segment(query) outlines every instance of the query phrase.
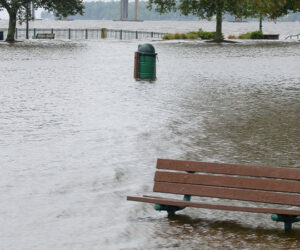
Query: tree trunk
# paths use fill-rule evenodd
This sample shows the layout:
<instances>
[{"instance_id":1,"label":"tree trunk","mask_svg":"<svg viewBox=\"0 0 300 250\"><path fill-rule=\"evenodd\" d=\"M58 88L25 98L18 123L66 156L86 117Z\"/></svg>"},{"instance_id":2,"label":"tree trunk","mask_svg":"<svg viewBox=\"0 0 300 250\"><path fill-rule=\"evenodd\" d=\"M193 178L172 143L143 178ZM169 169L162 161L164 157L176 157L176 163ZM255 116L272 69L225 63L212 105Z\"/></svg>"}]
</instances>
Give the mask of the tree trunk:
<instances>
[{"instance_id":1,"label":"tree trunk","mask_svg":"<svg viewBox=\"0 0 300 250\"><path fill-rule=\"evenodd\" d=\"M262 23L263 19L262 15L260 15L259 20L259 31L263 32L262 31L262 26L263 28Z\"/></svg>"},{"instance_id":2,"label":"tree trunk","mask_svg":"<svg viewBox=\"0 0 300 250\"><path fill-rule=\"evenodd\" d=\"M9 27L7 36L6 41L9 42L13 42L15 41L14 37L15 37L16 24L17 20L17 13L9 13Z\"/></svg>"},{"instance_id":3,"label":"tree trunk","mask_svg":"<svg viewBox=\"0 0 300 250\"><path fill-rule=\"evenodd\" d=\"M217 1L216 8L216 29L215 40L217 41L221 41L223 40L222 29L222 9L220 1Z\"/></svg>"}]
</instances>

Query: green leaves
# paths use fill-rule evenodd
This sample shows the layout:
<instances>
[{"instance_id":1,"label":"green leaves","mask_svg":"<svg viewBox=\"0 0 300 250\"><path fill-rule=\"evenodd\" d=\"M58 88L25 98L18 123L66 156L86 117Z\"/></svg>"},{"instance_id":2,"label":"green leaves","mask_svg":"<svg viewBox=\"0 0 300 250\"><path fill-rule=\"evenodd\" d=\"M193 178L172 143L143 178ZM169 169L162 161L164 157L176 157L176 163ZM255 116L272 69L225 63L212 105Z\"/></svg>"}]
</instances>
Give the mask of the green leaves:
<instances>
[{"instance_id":1,"label":"green leaves","mask_svg":"<svg viewBox=\"0 0 300 250\"><path fill-rule=\"evenodd\" d=\"M269 18L270 19L275 19L279 17L287 14L291 11L295 11L298 9L299 11L300 4L300 0L247 0L246 3L247 3L247 7L249 10L252 16L256 17L260 16L264 16Z\"/></svg>"},{"instance_id":2,"label":"green leaves","mask_svg":"<svg viewBox=\"0 0 300 250\"><path fill-rule=\"evenodd\" d=\"M30 8L29 6L32 2L35 8L43 8L49 11L55 12L57 16L66 17L69 15L74 15L78 13L82 14L84 6L83 5L83 0L0 0L0 9L5 8L8 12L10 17L9 24L9 28L7 37L6 41L13 42L14 38L17 18L21 24L23 21L31 19L31 11L26 11Z\"/></svg>"},{"instance_id":3,"label":"green leaves","mask_svg":"<svg viewBox=\"0 0 300 250\"><path fill-rule=\"evenodd\" d=\"M173 0L149 0L149 8L154 7L158 12L163 13L179 10L183 15L191 14L196 15L201 18L209 19L216 15L216 27L215 40L219 41L223 41L222 28L222 15L226 12L230 14L235 14L239 13L239 15L246 15L240 10L244 10L242 7L246 0L177 0L179 1Z\"/></svg>"},{"instance_id":4,"label":"green leaves","mask_svg":"<svg viewBox=\"0 0 300 250\"><path fill-rule=\"evenodd\" d=\"M83 4L83 0L62 0L64 1L58 0L34 0L35 6L43 8L50 12L54 12L57 16L62 17L66 17L69 15L74 15L78 13L83 15L83 8L84 8Z\"/></svg>"},{"instance_id":5,"label":"green leaves","mask_svg":"<svg viewBox=\"0 0 300 250\"><path fill-rule=\"evenodd\" d=\"M35 8L43 8L49 11L53 11L59 15L65 16L70 15L74 15L78 13L82 14L83 12L83 0L0 0L0 9L4 8L10 13L18 13L19 16L22 16L27 4L31 2L34 4Z\"/></svg>"},{"instance_id":6,"label":"green leaves","mask_svg":"<svg viewBox=\"0 0 300 250\"><path fill-rule=\"evenodd\" d=\"M184 15L192 14L204 18L208 19L216 15L217 9L218 8L222 9L223 14L225 12L233 14L241 10L243 5L244 5L246 0L180 0L178 1L174 0L148 0L148 6L151 10L153 8L160 13L165 13L178 10Z\"/></svg>"},{"instance_id":7,"label":"green leaves","mask_svg":"<svg viewBox=\"0 0 300 250\"><path fill-rule=\"evenodd\" d=\"M173 11L176 11L177 7L176 4L176 0L149 0L148 3L148 9L152 10L152 9L154 5L155 10L160 13L165 13Z\"/></svg>"},{"instance_id":8,"label":"green leaves","mask_svg":"<svg viewBox=\"0 0 300 250\"><path fill-rule=\"evenodd\" d=\"M290 11L300 11L300 0L177 0L148 0L148 8L152 9L153 8L160 13L165 13L178 10L184 15L193 14L199 16L200 18L204 18L208 19L216 15L216 11L217 7L221 8L223 13L228 13L234 15L238 17L258 17L261 15L265 16L271 19L274 19L286 14Z\"/></svg>"}]
</instances>

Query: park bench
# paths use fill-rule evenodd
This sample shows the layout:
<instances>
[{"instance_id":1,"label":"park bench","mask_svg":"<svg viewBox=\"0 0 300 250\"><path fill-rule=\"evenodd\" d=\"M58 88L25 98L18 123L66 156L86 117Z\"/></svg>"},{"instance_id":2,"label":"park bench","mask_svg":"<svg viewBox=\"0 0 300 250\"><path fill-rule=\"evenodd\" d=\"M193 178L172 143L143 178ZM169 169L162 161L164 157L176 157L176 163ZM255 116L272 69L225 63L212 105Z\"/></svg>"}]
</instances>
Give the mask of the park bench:
<instances>
[{"instance_id":1,"label":"park bench","mask_svg":"<svg viewBox=\"0 0 300 250\"><path fill-rule=\"evenodd\" d=\"M55 39L55 34L53 33L37 33L35 37L35 39Z\"/></svg>"},{"instance_id":2,"label":"park bench","mask_svg":"<svg viewBox=\"0 0 300 250\"><path fill-rule=\"evenodd\" d=\"M149 196L138 197L128 196L126 200L151 203L155 203L155 209L159 211L167 211L168 215L172 215L177 211L184 209L186 207L247 212L272 214L272 220L284 222L285 231L289 233L292 229L292 223L300 221L300 169L296 168L267 167L199 162L185 161L162 159L157 159L157 170L155 174L153 191L155 192L184 195L183 200L165 197ZM207 203L191 201L191 196L197 196L250 202L250 205L240 206L224 204ZM287 205L287 207L277 206L276 204L283 205Z\"/></svg>"}]
</instances>

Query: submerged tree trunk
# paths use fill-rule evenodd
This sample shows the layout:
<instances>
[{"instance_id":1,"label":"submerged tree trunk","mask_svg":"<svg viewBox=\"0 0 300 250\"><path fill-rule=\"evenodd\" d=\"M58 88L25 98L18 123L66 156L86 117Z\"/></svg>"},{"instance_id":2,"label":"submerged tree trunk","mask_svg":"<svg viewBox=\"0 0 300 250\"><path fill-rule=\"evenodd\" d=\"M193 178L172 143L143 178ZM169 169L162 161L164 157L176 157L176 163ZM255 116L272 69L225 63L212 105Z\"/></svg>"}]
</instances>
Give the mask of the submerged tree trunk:
<instances>
[{"instance_id":1,"label":"submerged tree trunk","mask_svg":"<svg viewBox=\"0 0 300 250\"><path fill-rule=\"evenodd\" d=\"M9 13L9 25L8 32L6 40L8 42L13 42L15 41L14 37L15 37L16 24L17 20L17 13Z\"/></svg>"},{"instance_id":2,"label":"submerged tree trunk","mask_svg":"<svg viewBox=\"0 0 300 250\"><path fill-rule=\"evenodd\" d=\"M217 1L216 10L216 29L215 40L217 41L221 41L223 40L222 29L222 7L220 1Z\"/></svg>"}]
</instances>

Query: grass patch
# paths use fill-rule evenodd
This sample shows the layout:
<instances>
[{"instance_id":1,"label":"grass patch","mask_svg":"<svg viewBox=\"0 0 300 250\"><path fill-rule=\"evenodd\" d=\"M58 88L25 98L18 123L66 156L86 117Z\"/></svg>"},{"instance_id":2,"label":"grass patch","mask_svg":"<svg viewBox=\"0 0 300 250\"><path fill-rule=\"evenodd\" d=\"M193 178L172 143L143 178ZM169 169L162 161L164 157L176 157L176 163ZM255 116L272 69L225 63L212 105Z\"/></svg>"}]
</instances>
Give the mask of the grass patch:
<instances>
[{"instance_id":1,"label":"grass patch","mask_svg":"<svg viewBox=\"0 0 300 250\"><path fill-rule=\"evenodd\" d=\"M199 29L198 33L198 37L202 39L203 40L210 40L215 39L215 36L216 32L210 32L204 31L201 29Z\"/></svg>"},{"instance_id":2,"label":"grass patch","mask_svg":"<svg viewBox=\"0 0 300 250\"><path fill-rule=\"evenodd\" d=\"M189 32L186 34L187 38L188 39L189 39L193 40L198 39L198 35L197 32Z\"/></svg>"},{"instance_id":3,"label":"grass patch","mask_svg":"<svg viewBox=\"0 0 300 250\"><path fill-rule=\"evenodd\" d=\"M188 39L187 35L185 33L181 33L183 34L179 34L181 35L181 39L186 40L184 39Z\"/></svg>"},{"instance_id":4,"label":"grass patch","mask_svg":"<svg viewBox=\"0 0 300 250\"><path fill-rule=\"evenodd\" d=\"M237 39L238 37L234 35L228 35L228 39Z\"/></svg>"},{"instance_id":5,"label":"grass patch","mask_svg":"<svg viewBox=\"0 0 300 250\"><path fill-rule=\"evenodd\" d=\"M237 37L240 39L263 39L264 37L263 33L260 31L253 31L255 32L250 32L242 34L241 34Z\"/></svg>"},{"instance_id":6,"label":"grass patch","mask_svg":"<svg viewBox=\"0 0 300 250\"><path fill-rule=\"evenodd\" d=\"M186 33L177 33L173 34L169 33L164 35L162 38L164 40L183 40L187 39L191 40L195 40L199 38L203 40L211 40L215 39L215 32L211 32L203 31L202 29L198 29L200 30L196 32L194 31ZM263 33L260 31L253 31L255 32L250 32L242 34L238 35L240 36L230 35L228 37L228 39L263 39L264 37ZM222 34L222 39L224 39L224 37Z\"/></svg>"},{"instance_id":7,"label":"grass patch","mask_svg":"<svg viewBox=\"0 0 300 250\"><path fill-rule=\"evenodd\" d=\"M210 40L215 39L215 32L210 32L204 31L201 29L198 30L200 31L194 31L186 33L177 33L173 34L169 33L164 35L162 38L164 40L177 40L181 39L186 40L184 39L194 40L199 39L199 38L203 40Z\"/></svg>"},{"instance_id":8,"label":"grass patch","mask_svg":"<svg viewBox=\"0 0 300 250\"><path fill-rule=\"evenodd\" d=\"M179 40L177 39L181 39L181 34L177 33L174 34L174 39Z\"/></svg>"},{"instance_id":9,"label":"grass patch","mask_svg":"<svg viewBox=\"0 0 300 250\"><path fill-rule=\"evenodd\" d=\"M174 34L172 34L168 33L168 34L163 35L162 39L165 40L171 40L175 39L174 36Z\"/></svg>"},{"instance_id":10,"label":"grass patch","mask_svg":"<svg viewBox=\"0 0 300 250\"><path fill-rule=\"evenodd\" d=\"M198 39L197 33L195 32L190 32L188 33L180 33L170 34L166 34L161 38L164 40L177 40L194 39Z\"/></svg>"}]
</instances>

